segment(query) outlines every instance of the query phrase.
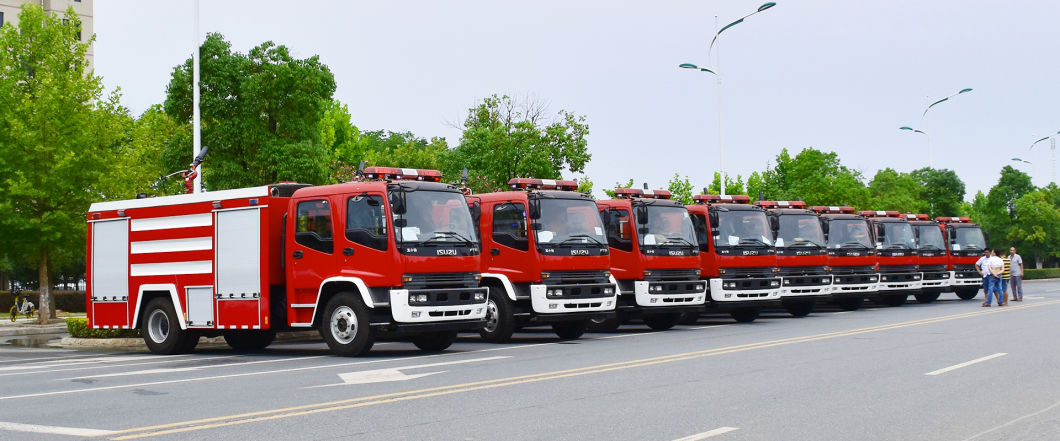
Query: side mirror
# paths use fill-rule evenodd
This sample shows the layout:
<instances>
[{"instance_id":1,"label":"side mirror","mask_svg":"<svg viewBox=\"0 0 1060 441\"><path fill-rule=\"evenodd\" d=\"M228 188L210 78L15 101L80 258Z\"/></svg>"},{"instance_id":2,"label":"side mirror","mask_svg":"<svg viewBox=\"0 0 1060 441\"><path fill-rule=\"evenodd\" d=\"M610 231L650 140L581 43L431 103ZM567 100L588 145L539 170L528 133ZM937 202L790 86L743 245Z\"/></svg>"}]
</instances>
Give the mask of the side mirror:
<instances>
[{"instance_id":1,"label":"side mirror","mask_svg":"<svg viewBox=\"0 0 1060 441\"><path fill-rule=\"evenodd\" d=\"M393 223L395 228L403 228L408 226L407 220L402 218L398 218L400 219L394 219Z\"/></svg>"},{"instance_id":2,"label":"side mirror","mask_svg":"<svg viewBox=\"0 0 1060 441\"><path fill-rule=\"evenodd\" d=\"M479 201L474 201L469 207L470 214L475 224L479 224L481 217L481 205Z\"/></svg>"},{"instance_id":3,"label":"side mirror","mask_svg":"<svg viewBox=\"0 0 1060 441\"><path fill-rule=\"evenodd\" d=\"M779 217L777 216L769 216L769 221L770 227L775 236L779 230Z\"/></svg>"},{"instance_id":4,"label":"side mirror","mask_svg":"<svg viewBox=\"0 0 1060 441\"><path fill-rule=\"evenodd\" d=\"M716 233L719 223L718 213L712 211L713 212L710 212L708 217L712 231L713 229Z\"/></svg>"},{"instance_id":5,"label":"side mirror","mask_svg":"<svg viewBox=\"0 0 1060 441\"><path fill-rule=\"evenodd\" d=\"M529 199L529 217L532 219L539 219L541 216L540 199L534 198Z\"/></svg>"},{"instance_id":6,"label":"side mirror","mask_svg":"<svg viewBox=\"0 0 1060 441\"><path fill-rule=\"evenodd\" d=\"M635 208L636 210L637 223L644 225L648 224L648 210L646 205L640 205Z\"/></svg>"},{"instance_id":7,"label":"side mirror","mask_svg":"<svg viewBox=\"0 0 1060 441\"><path fill-rule=\"evenodd\" d=\"M391 209L394 214L402 215L406 213L405 192L401 191L395 191L391 193Z\"/></svg>"},{"instance_id":8,"label":"side mirror","mask_svg":"<svg viewBox=\"0 0 1060 441\"><path fill-rule=\"evenodd\" d=\"M648 232L648 228L646 227L642 227L637 229L638 234L642 235L646 235Z\"/></svg>"},{"instance_id":9,"label":"side mirror","mask_svg":"<svg viewBox=\"0 0 1060 441\"><path fill-rule=\"evenodd\" d=\"M540 231L542 227L542 226L540 223L536 222L532 222L530 225L530 229L536 231Z\"/></svg>"}]
</instances>

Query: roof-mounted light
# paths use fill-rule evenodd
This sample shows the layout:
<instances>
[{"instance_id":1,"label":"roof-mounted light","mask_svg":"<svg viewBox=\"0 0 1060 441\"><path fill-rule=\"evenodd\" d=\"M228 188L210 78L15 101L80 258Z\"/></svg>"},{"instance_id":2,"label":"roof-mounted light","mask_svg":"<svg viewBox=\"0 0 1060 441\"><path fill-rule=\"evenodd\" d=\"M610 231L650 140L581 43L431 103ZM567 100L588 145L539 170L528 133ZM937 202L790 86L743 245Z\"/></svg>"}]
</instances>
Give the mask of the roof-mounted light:
<instances>
[{"instance_id":1,"label":"roof-mounted light","mask_svg":"<svg viewBox=\"0 0 1060 441\"><path fill-rule=\"evenodd\" d=\"M672 197L671 191L663 190L645 190L633 188L617 188L615 191L616 198L620 198L627 199L636 197L639 198L668 199Z\"/></svg>"},{"instance_id":2,"label":"roof-mounted light","mask_svg":"<svg viewBox=\"0 0 1060 441\"><path fill-rule=\"evenodd\" d=\"M819 214L854 214L855 212L854 208L849 206L813 206L809 208L815 212Z\"/></svg>"},{"instance_id":3,"label":"roof-mounted light","mask_svg":"<svg viewBox=\"0 0 1060 441\"><path fill-rule=\"evenodd\" d=\"M409 180L429 182L440 182L442 176L440 171L428 169L415 169L373 166L365 168L364 173L365 179L395 180Z\"/></svg>"},{"instance_id":4,"label":"roof-mounted light","mask_svg":"<svg viewBox=\"0 0 1060 441\"><path fill-rule=\"evenodd\" d=\"M783 208L806 209L806 204L802 201L758 201L753 204L767 209Z\"/></svg>"},{"instance_id":5,"label":"roof-mounted light","mask_svg":"<svg viewBox=\"0 0 1060 441\"><path fill-rule=\"evenodd\" d=\"M903 217L899 211L867 210L857 212L857 214L867 217L878 218L888 217L891 218L901 218Z\"/></svg>"},{"instance_id":6,"label":"roof-mounted light","mask_svg":"<svg viewBox=\"0 0 1060 441\"><path fill-rule=\"evenodd\" d=\"M941 223L970 223L971 219L968 217L936 217L935 220Z\"/></svg>"},{"instance_id":7,"label":"roof-mounted light","mask_svg":"<svg viewBox=\"0 0 1060 441\"><path fill-rule=\"evenodd\" d=\"M909 221L929 221L930 217L926 214L919 214L907 213L903 216Z\"/></svg>"},{"instance_id":8,"label":"roof-mounted light","mask_svg":"<svg viewBox=\"0 0 1060 441\"><path fill-rule=\"evenodd\" d=\"M511 189L530 189L549 190L576 191L578 186L577 182L573 180L557 180L529 178L513 178L509 180L508 184Z\"/></svg>"},{"instance_id":9,"label":"roof-mounted light","mask_svg":"<svg viewBox=\"0 0 1060 441\"><path fill-rule=\"evenodd\" d=\"M702 194L698 195L694 195L693 198L694 202L701 204L715 204L720 203L743 204L750 204L750 197L746 195L725 195L725 196L709 194Z\"/></svg>"}]
</instances>

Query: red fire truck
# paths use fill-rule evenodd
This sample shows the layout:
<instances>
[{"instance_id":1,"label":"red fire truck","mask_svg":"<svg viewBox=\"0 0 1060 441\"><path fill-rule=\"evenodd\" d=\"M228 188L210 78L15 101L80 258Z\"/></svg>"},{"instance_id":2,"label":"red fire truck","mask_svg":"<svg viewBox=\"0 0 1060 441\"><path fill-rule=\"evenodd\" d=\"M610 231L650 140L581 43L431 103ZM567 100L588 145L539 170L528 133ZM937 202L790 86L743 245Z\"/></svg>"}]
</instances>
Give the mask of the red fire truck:
<instances>
[{"instance_id":1,"label":"red fire truck","mask_svg":"<svg viewBox=\"0 0 1060 441\"><path fill-rule=\"evenodd\" d=\"M614 317L618 289L610 277L609 251L603 225L595 201L591 196L576 192L577 182L570 180L553 180L514 178L509 181L510 191L475 195L467 198L473 212L478 218L484 252L481 259L482 285L489 288L486 323L480 333L485 340L499 342L508 340L517 327L550 324L556 334L565 339L576 339L583 334L590 319L602 320Z\"/></svg>"},{"instance_id":2,"label":"red fire truck","mask_svg":"<svg viewBox=\"0 0 1060 441\"><path fill-rule=\"evenodd\" d=\"M918 263L921 279L921 291L914 296L919 303L930 303L938 299L940 294L951 289L951 273L948 267L950 258L947 249L947 245L943 235L943 230L940 224L931 220L927 214L914 214L908 213L904 215L911 226L916 238L918 257Z\"/></svg>"},{"instance_id":3,"label":"red fire truck","mask_svg":"<svg viewBox=\"0 0 1060 441\"><path fill-rule=\"evenodd\" d=\"M688 212L679 202L670 200L671 194L664 190L644 190L628 188L620 188L615 191L616 199L597 201L610 249L610 268L620 290L615 319L594 321L593 330L616 329L622 321L638 316L652 329L662 330L672 328L683 313L698 315L706 300L706 283L699 279L700 273L696 237Z\"/></svg>"},{"instance_id":4,"label":"red fire truck","mask_svg":"<svg viewBox=\"0 0 1060 441\"><path fill-rule=\"evenodd\" d=\"M833 279L832 294L833 302L845 310L855 310L859 308L866 297L874 296L878 293L879 277L876 268L877 258L872 236L872 226L866 218L856 214L853 207L845 206L814 206L810 209L817 213L825 237L828 257L827 262Z\"/></svg>"},{"instance_id":5,"label":"red fire truck","mask_svg":"<svg viewBox=\"0 0 1060 441\"><path fill-rule=\"evenodd\" d=\"M936 221L944 228L944 232L950 251L950 257L947 268L951 271L951 289L960 299L969 300L976 296L982 284L982 278L975 269L974 265L981 256L986 247L987 237L983 231L967 217L937 217Z\"/></svg>"},{"instance_id":6,"label":"red fire truck","mask_svg":"<svg viewBox=\"0 0 1060 441\"><path fill-rule=\"evenodd\" d=\"M703 194L694 196L695 205L686 206L692 217L699 244L701 278L708 281L711 303L709 308L728 311L737 322L752 322L757 318L761 310L776 305L780 299L781 279L778 275L776 252L768 219L762 207L750 205L750 198L745 195L734 195L724 196Z\"/></svg>"},{"instance_id":7,"label":"red fire truck","mask_svg":"<svg viewBox=\"0 0 1060 441\"><path fill-rule=\"evenodd\" d=\"M96 329L141 329L148 349L160 355L192 351L201 336L222 335L233 348L251 350L267 347L277 332L317 328L333 352L347 357L367 353L377 337L410 337L421 350L438 351L450 346L458 330L478 330L485 321L487 290L479 287L479 245L465 198L457 187L441 183L438 171L370 167L361 181L325 186L283 184L173 196L95 203L88 212L87 306L89 327Z\"/></svg>"},{"instance_id":8,"label":"red fire truck","mask_svg":"<svg viewBox=\"0 0 1060 441\"><path fill-rule=\"evenodd\" d=\"M759 201L754 204L766 209L773 235L777 264L782 281L780 296L783 307L794 317L803 317L812 312L816 301L829 299L832 288L832 278L828 264L828 258L825 239L818 216L812 211L808 210L804 201Z\"/></svg>"},{"instance_id":9,"label":"red fire truck","mask_svg":"<svg viewBox=\"0 0 1060 441\"><path fill-rule=\"evenodd\" d=\"M899 306L905 303L909 295L919 293L921 286L921 277L917 263L918 253L915 237L911 226L898 211L860 211L859 214L869 219L873 223L877 254L877 268L880 278L877 300L889 306Z\"/></svg>"}]
</instances>

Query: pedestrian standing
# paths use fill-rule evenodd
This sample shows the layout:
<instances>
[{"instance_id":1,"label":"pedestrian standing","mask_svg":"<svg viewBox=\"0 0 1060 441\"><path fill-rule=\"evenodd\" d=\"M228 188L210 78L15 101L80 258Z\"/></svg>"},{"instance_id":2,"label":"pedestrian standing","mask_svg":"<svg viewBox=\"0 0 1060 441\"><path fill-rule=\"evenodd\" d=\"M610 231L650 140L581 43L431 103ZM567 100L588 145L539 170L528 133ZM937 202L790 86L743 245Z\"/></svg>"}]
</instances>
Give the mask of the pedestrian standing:
<instances>
[{"instance_id":1,"label":"pedestrian standing","mask_svg":"<svg viewBox=\"0 0 1060 441\"><path fill-rule=\"evenodd\" d=\"M1022 257L1016 253L1016 247L1011 247L1009 251L1009 256L1011 264L1011 275L1010 282L1013 300L1019 302L1023 302L1022 277L1023 279L1024 267Z\"/></svg>"},{"instance_id":2,"label":"pedestrian standing","mask_svg":"<svg viewBox=\"0 0 1060 441\"><path fill-rule=\"evenodd\" d=\"M1002 251L1003 270L1001 276L1001 286L1002 296L1000 305L1004 306L1008 304L1009 296L1010 263L1010 259L1007 251Z\"/></svg>"},{"instance_id":3,"label":"pedestrian standing","mask_svg":"<svg viewBox=\"0 0 1060 441\"><path fill-rule=\"evenodd\" d=\"M1002 294L1001 277L1003 270L1004 264L1003 260L999 257L1000 251L995 249L992 253L991 257L987 260L986 265L989 271L989 279L990 293L988 296L988 302L986 306L989 306L989 295L993 294L996 298L998 306L1004 306L1002 299Z\"/></svg>"},{"instance_id":4,"label":"pedestrian standing","mask_svg":"<svg viewBox=\"0 0 1060 441\"><path fill-rule=\"evenodd\" d=\"M976 270L982 278L983 289L986 301L982 304L985 307L991 306L989 270L987 266L987 262L991 256L991 249L984 249L982 257L976 262L975 267Z\"/></svg>"}]
</instances>

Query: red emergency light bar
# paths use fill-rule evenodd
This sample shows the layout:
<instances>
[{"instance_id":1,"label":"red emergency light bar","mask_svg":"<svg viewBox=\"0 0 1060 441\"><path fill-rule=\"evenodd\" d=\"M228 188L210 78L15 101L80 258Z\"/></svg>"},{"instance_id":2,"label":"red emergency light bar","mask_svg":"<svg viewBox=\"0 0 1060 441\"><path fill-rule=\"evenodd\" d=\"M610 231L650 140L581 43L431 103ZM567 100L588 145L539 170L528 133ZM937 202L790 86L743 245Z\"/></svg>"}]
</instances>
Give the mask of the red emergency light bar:
<instances>
[{"instance_id":1,"label":"red emergency light bar","mask_svg":"<svg viewBox=\"0 0 1060 441\"><path fill-rule=\"evenodd\" d=\"M811 210L819 214L854 214L855 212L854 208L849 206L812 206Z\"/></svg>"},{"instance_id":2,"label":"red emergency light bar","mask_svg":"<svg viewBox=\"0 0 1060 441\"><path fill-rule=\"evenodd\" d=\"M902 216L899 211L888 211L878 210L876 211L866 210L857 212L857 214L867 217L884 217L901 218Z\"/></svg>"},{"instance_id":3,"label":"red emergency light bar","mask_svg":"<svg viewBox=\"0 0 1060 441\"><path fill-rule=\"evenodd\" d=\"M616 198L624 198L626 199L635 197L661 199L670 199L672 195L668 190L644 190L632 188L616 188L615 192Z\"/></svg>"},{"instance_id":4,"label":"red emergency light bar","mask_svg":"<svg viewBox=\"0 0 1060 441\"><path fill-rule=\"evenodd\" d=\"M697 203L704 204L723 203L746 204L750 204L750 197L746 195L726 195L726 196L707 194L702 194L700 195L694 195L693 200Z\"/></svg>"},{"instance_id":5,"label":"red emergency light bar","mask_svg":"<svg viewBox=\"0 0 1060 441\"><path fill-rule=\"evenodd\" d=\"M577 190L578 185L576 181L572 180L556 180L546 179L524 178L511 178L508 183L511 189L539 189L550 190L573 191Z\"/></svg>"},{"instance_id":6,"label":"red emergency light bar","mask_svg":"<svg viewBox=\"0 0 1060 441\"><path fill-rule=\"evenodd\" d=\"M926 221L930 220L929 216L926 214L918 214L907 213L903 216L908 220L911 221L917 220L915 221Z\"/></svg>"},{"instance_id":7,"label":"red emergency light bar","mask_svg":"<svg viewBox=\"0 0 1060 441\"><path fill-rule=\"evenodd\" d=\"M769 209L778 208L785 208L806 209L806 204L802 201L758 201L754 203L754 205Z\"/></svg>"},{"instance_id":8,"label":"red emergency light bar","mask_svg":"<svg viewBox=\"0 0 1060 441\"><path fill-rule=\"evenodd\" d=\"M366 179L404 180L412 180L430 182L440 182L442 176L440 171L427 169L414 169L372 166L365 169L364 174Z\"/></svg>"},{"instance_id":9,"label":"red emergency light bar","mask_svg":"<svg viewBox=\"0 0 1060 441\"><path fill-rule=\"evenodd\" d=\"M935 220L936 222L949 223L970 223L971 221L970 217L936 217Z\"/></svg>"}]
</instances>

